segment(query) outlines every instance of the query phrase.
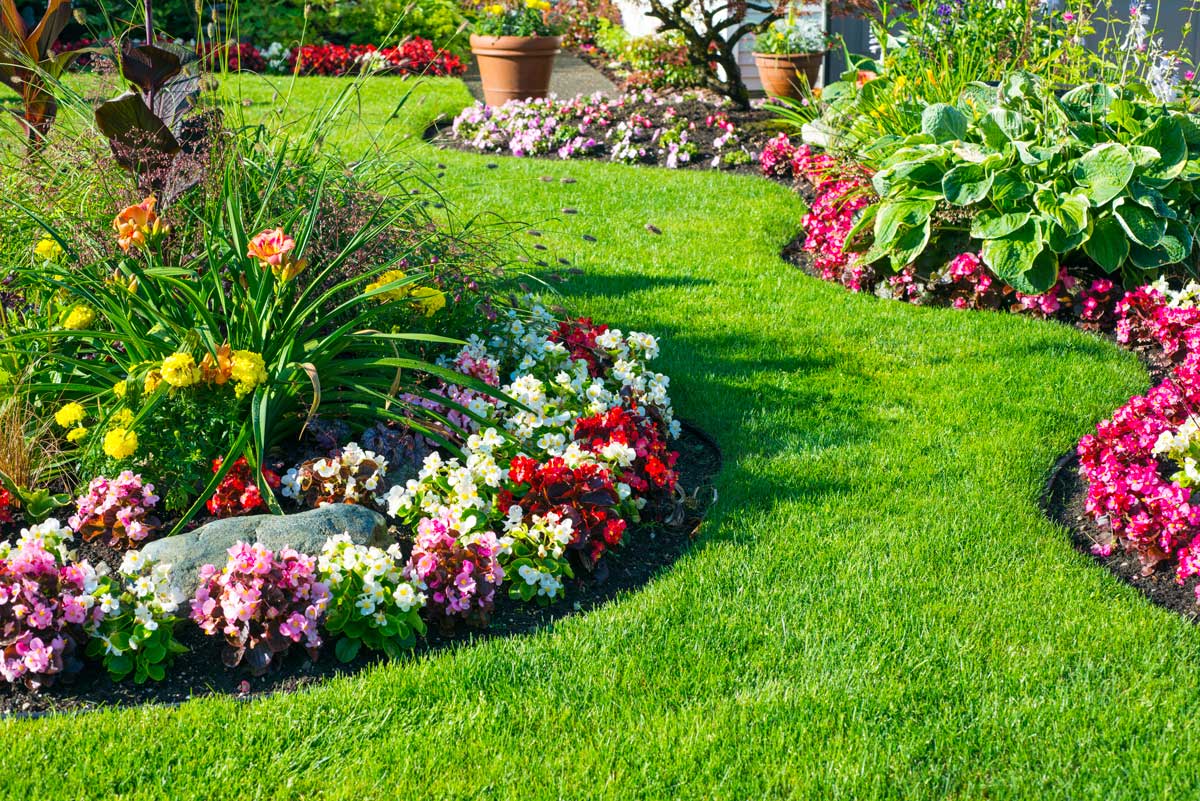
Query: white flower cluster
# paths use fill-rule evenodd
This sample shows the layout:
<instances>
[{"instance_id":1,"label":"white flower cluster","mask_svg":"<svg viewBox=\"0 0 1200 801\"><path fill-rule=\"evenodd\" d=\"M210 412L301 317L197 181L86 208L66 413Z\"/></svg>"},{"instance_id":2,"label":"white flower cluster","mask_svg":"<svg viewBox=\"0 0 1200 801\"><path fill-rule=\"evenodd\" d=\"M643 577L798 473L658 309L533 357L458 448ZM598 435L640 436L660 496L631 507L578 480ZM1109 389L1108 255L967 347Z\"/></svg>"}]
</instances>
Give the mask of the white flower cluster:
<instances>
[{"instance_id":1,"label":"white flower cluster","mask_svg":"<svg viewBox=\"0 0 1200 801\"><path fill-rule=\"evenodd\" d=\"M115 644L109 632L112 627L112 619L127 613L131 614L133 627L128 636L129 650L137 650L140 643L158 628L161 621L174 615L186 598L180 589L173 585L171 564L150 562L138 551L129 551L124 556L117 575L102 580L94 593L94 603L99 605L104 617L93 624L91 633L102 642L106 654L121 655L125 649Z\"/></svg>"},{"instance_id":2,"label":"white flower cluster","mask_svg":"<svg viewBox=\"0 0 1200 801\"><path fill-rule=\"evenodd\" d=\"M22 529L16 542L0 542L0 559L8 559L12 554L26 544L39 543L44 550L58 558L61 564L70 560L70 554L67 544L74 536L74 532L55 518L50 518L41 523Z\"/></svg>"},{"instance_id":3,"label":"white flower cluster","mask_svg":"<svg viewBox=\"0 0 1200 801\"><path fill-rule=\"evenodd\" d=\"M377 626L387 625L387 612L393 608L404 614L423 607L428 599L413 584L404 578L401 566L402 556L398 545L393 545L386 551L376 547L361 546L353 543L347 533L328 538L318 558L317 565L320 580L326 583L335 599L352 586L359 586L350 582L351 577L357 577L362 587L354 599L354 605L361 617L368 618Z\"/></svg>"},{"instance_id":4,"label":"white flower cluster","mask_svg":"<svg viewBox=\"0 0 1200 801\"><path fill-rule=\"evenodd\" d=\"M337 456L319 458L288 471L281 479L281 494L287 498L300 500L315 488L317 496L317 507L339 502L363 503L372 500L385 481L388 468L387 460L372 451L365 450L356 443L351 442L345 446Z\"/></svg>"},{"instance_id":5,"label":"white flower cluster","mask_svg":"<svg viewBox=\"0 0 1200 801\"><path fill-rule=\"evenodd\" d=\"M445 519L450 527L464 534L483 526L491 509L494 493L502 484L506 472L496 461L496 450L507 442L494 427L470 436L464 450L466 457L465 465L458 458L445 459L436 451L426 457L417 478L408 480L404 486L396 485L378 499L392 517L410 518L416 516Z\"/></svg>"},{"instance_id":6,"label":"white flower cluster","mask_svg":"<svg viewBox=\"0 0 1200 801\"><path fill-rule=\"evenodd\" d=\"M552 600L563 593L562 576L566 563L559 563L575 534L572 521L553 512L544 516L534 515L527 520L520 505L513 505L503 525L505 534L500 540L505 563L514 557L518 565L516 573L527 585L537 588L536 595Z\"/></svg>"},{"instance_id":7,"label":"white flower cluster","mask_svg":"<svg viewBox=\"0 0 1200 801\"><path fill-rule=\"evenodd\" d=\"M1161 278L1149 285L1151 289L1156 290L1166 298L1168 306L1174 308L1195 308L1200 305L1200 283L1193 281L1189 282L1179 290L1173 290L1165 278Z\"/></svg>"},{"instance_id":8,"label":"white flower cluster","mask_svg":"<svg viewBox=\"0 0 1200 801\"><path fill-rule=\"evenodd\" d=\"M1171 459L1182 468L1171 478L1172 482L1185 487L1200 486L1200 431L1200 424L1190 417L1174 431L1165 431L1161 433L1154 447L1154 454Z\"/></svg>"}]
</instances>

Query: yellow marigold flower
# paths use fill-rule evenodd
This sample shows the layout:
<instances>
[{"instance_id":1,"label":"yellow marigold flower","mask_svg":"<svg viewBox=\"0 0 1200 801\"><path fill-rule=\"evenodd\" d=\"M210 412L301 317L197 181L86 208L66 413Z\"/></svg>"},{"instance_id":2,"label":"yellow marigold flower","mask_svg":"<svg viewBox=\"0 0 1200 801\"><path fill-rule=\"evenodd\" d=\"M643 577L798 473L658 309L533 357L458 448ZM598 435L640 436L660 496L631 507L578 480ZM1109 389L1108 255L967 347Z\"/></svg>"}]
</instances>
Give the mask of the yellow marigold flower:
<instances>
[{"instance_id":1,"label":"yellow marigold flower","mask_svg":"<svg viewBox=\"0 0 1200 801\"><path fill-rule=\"evenodd\" d=\"M146 374L143 386L143 393L147 395L151 394L157 390L162 381L162 375L158 370L153 370Z\"/></svg>"},{"instance_id":2,"label":"yellow marigold flower","mask_svg":"<svg viewBox=\"0 0 1200 801\"><path fill-rule=\"evenodd\" d=\"M63 249L56 240L51 237L45 237L38 242L34 249L35 255L46 261L56 261L64 253Z\"/></svg>"},{"instance_id":3,"label":"yellow marigold flower","mask_svg":"<svg viewBox=\"0 0 1200 801\"><path fill-rule=\"evenodd\" d=\"M116 382L113 387L113 392L116 397L123 400L127 394L127 381L123 380L122 381Z\"/></svg>"},{"instance_id":4,"label":"yellow marigold flower","mask_svg":"<svg viewBox=\"0 0 1200 801\"><path fill-rule=\"evenodd\" d=\"M80 423L85 419L87 415L86 411L82 405L76 402L70 402L59 409L55 414L54 418L56 423L63 428L70 428Z\"/></svg>"},{"instance_id":5,"label":"yellow marigold flower","mask_svg":"<svg viewBox=\"0 0 1200 801\"><path fill-rule=\"evenodd\" d=\"M388 284L406 279L406 273L399 270L388 270L381 274L377 280L367 285L366 292L372 292ZM381 300L394 301L402 300L407 297L412 289L411 285L405 284L382 293L376 297Z\"/></svg>"},{"instance_id":6,"label":"yellow marigold flower","mask_svg":"<svg viewBox=\"0 0 1200 801\"><path fill-rule=\"evenodd\" d=\"M95 311L86 305L80 304L73 305L63 319L62 327L67 330L83 330L88 328L95 321L96 315Z\"/></svg>"},{"instance_id":7,"label":"yellow marigold flower","mask_svg":"<svg viewBox=\"0 0 1200 801\"><path fill-rule=\"evenodd\" d=\"M138 445L138 438L135 432L119 428L110 430L106 433L103 444L103 449L106 455L117 460L122 460L131 456L136 452Z\"/></svg>"},{"instance_id":8,"label":"yellow marigold flower","mask_svg":"<svg viewBox=\"0 0 1200 801\"><path fill-rule=\"evenodd\" d=\"M247 255L258 260L262 268L271 270L277 280L286 283L303 271L307 265L306 259L296 259L294 252L296 245L295 240L280 228L265 230L254 237L248 245Z\"/></svg>"},{"instance_id":9,"label":"yellow marigold flower","mask_svg":"<svg viewBox=\"0 0 1200 801\"><path fill-rule=\"evenodd\" d=\"M131 410L127 408L122 408L111 416L110 421L110 428L116 428L127 429L132 425L135 416Z\"/></svg>"},{"instance_id":10,"label":"yellow marigold flower","mask_svg":"<svg viewBox=\"0 0 1200 801\"><path fill-rule=\"evenodd\" d=\"M428 317L432 316L446 306L446 298L444 292L428 287L417 287L411 291L410 297L414 304Z\"/></svg>"},{"instance_id":11,"label":"yellow marigold flower","mask_svg":"<svg viewBox=\"0 0 1200 801\"><path fill-rule=\"evenodd\" d=\"M494 15L499 15L504 13L505 9L503 5L499 4L493 4L486 7L485 10L488 13Z\"/></svg>"},{"instance_id":12,"label":"yellow marigold flower","mask_svg":"<svg viewBox=\"0 0 1200 801\"><path fill-rule=\"evenodd\" d=\"M236 382L236 393L238 397L242 397L250 393L259 385L268 379L263 358L260 354L249 351L233 351L230 377Z\"/></svg>"},{"instance_id":13,"label":"yellow marigold flower","mask_svg":"<svg viewBox=\"0 0 1200 801\"><path fill-rule=\"evenodd\" d=\"M119 245L127 254L133 246L142 247L152 244L155 240L169 231L168 227L164 225L155 210L157 199L151 196L144 199L142 203L129 206L118 214L114 220L113 227L117 232Z\"/></svg>"},{"instance_id":14,"label":"yellow marigold flower","mask_svg":"<svg viewBox=\"0 0 1200 801\"><path fill-rule=\"evenodd\" d=\"M87 436L89 430L85 427L80 426L70 430L66 436L67 440L73 444L77 444Z\"/></svg>"},{"instance_id":15,"label":"yellow marigold flower","mask_svg":"<svg viewBox=\"0 0 1200 801\"><path fill-rule=\"evenodd\" d=\"M200 370L191 354L187 353L176 353L164 359L161 370L162 379L171 386L175 388L185 388L200 382Z\"/></svg>"}]
</instances>

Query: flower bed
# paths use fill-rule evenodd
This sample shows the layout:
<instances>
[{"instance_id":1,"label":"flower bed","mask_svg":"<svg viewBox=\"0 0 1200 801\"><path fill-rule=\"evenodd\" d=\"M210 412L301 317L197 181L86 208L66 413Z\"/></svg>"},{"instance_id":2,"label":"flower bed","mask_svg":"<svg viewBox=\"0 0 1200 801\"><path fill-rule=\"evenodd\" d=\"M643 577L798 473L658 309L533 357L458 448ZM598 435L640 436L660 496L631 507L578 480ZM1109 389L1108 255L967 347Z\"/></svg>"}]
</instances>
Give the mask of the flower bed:
<instances>
[{"instance_id":1,"label":"flower bed","mask_svg":"<svg viewBox=\"0 0 1200 801\"><path fill-rule=\"evenodd\" d=\"M646 164L671 168L700 167L750 171L760 148L768 140L763 126L769 115L762 111L739 111L679 95L664 97L645 90L612 99L599 94L568 99L550 98L509 102L496 109L480 103L467 108L456 117L444 141L459 148L476 152L564 159L591 158L629 164Z\"/></svg>"}]
</instances>

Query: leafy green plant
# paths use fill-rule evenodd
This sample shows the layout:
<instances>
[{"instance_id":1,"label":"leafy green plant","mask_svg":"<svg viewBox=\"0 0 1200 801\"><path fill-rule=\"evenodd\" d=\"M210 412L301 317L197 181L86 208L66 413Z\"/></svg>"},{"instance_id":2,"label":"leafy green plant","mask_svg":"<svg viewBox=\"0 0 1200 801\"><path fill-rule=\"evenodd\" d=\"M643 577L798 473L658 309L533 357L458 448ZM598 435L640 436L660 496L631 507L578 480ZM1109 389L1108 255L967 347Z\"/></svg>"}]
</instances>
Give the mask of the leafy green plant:
<instances>
[{"instance_id":1,"label":"leafy green plant","mask_svg":"<svg viewBox=\"0 0 1200 801\"><path fill-rule=\"evenodd\" d=\"M823 52L829 48L830 42L825 32L819 16L798 14L790 7L788 15L783 19L777 21L755 37L753 52L767 54L791 54Z\"/></svg>"},{"instance_id":2,"label":"leafy green plant","mask_svg":"<svg viewBox=\"0 0 1200 801\"><path fill-rule=\"evenodd\" d=\"M953 104L933 104L923 110L920 134L876 144L887 152L872 180L881 202L865 209L850 238L870 232L874 241L863 257L868 262L886 258L896 270L918 260L935 239L955 232L980 241L983 260L998 277L1021 292L1038 293L1054 286L1062 259L1085 257L1106 272L1132 277L1190 260L1195 245L1190 222L1200 205L1192 184L1200 175L1200 127L1192 116L1158 105L1135 93L1099 84L1083 85L1059 97L1031 74L1014 72L996 88L974 84ZM963 221L947 223L938 216L953 218L960 209Z\"/></svg>"}]
</instances>

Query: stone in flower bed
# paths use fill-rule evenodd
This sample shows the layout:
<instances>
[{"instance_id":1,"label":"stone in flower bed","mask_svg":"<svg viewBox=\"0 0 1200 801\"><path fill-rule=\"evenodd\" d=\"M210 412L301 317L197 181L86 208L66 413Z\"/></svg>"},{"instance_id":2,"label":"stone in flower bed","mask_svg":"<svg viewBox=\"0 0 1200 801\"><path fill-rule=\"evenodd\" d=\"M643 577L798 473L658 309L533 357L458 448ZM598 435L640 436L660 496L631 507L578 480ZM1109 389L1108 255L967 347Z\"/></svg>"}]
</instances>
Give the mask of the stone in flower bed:
<instances>
[{"instance_id":1,"label":"stone in flower bed","mask_svg":"<svg viewBox=\"0 0 1200 801\"><path fill-rule=\"evenodd\" d=\"M201 568L206 564L224 565L228 549L238 542L260 544L273 550L290 547L307 554L318 554L328 538L345 533L355 545L386 547L389 542L386 522L379 513L361 506L345 504L335 504L287 516L261 515L228 518L214 521L189 532L159 539L148 544L142 549L143 556L152 561L172 565L172 575L177 587L190 597L196 589Z\"/></svg>"},{"instance_id":2,"label":"stone in flower bed","mask_svg":"<svg viewBox=\"0 0 1200 801\"><path fill-rule=\"evenodd\" d=\"M567 159L591 158L629 164L645 164L673 168L696 167L751 171L758 153L769 138L766 125L772 116L763 110L738 110L730 106L710 103L691 95L658 96L648 91L609 98L599 93L567 99L550 98L509 102L495 109L480 103L465 109L454 121L446 141L454 146L470 151Z\"/></svg>"}]
</instances>

